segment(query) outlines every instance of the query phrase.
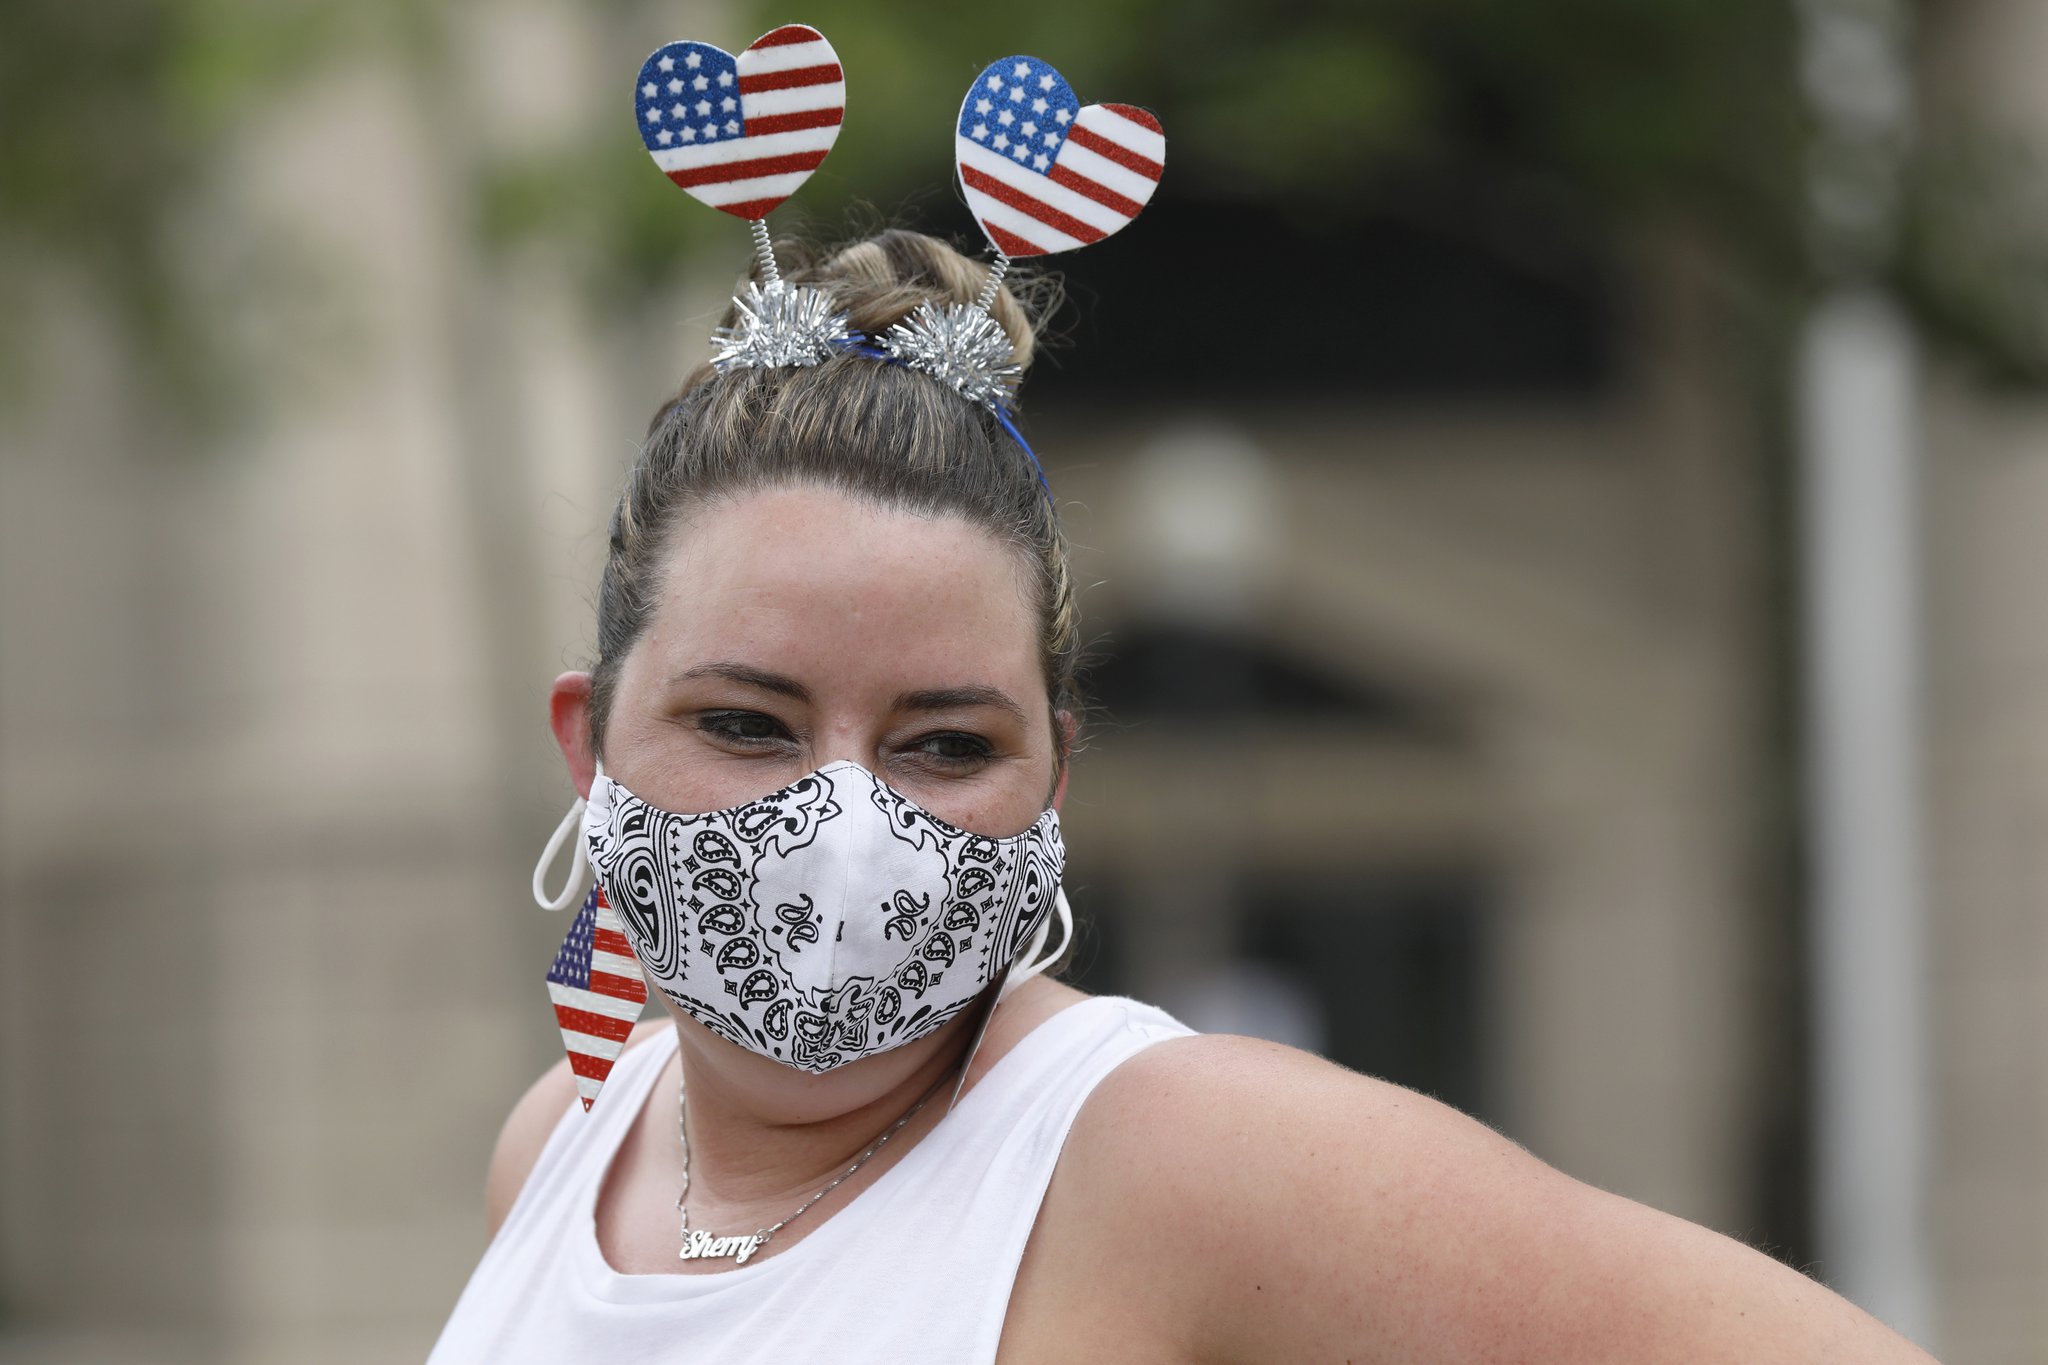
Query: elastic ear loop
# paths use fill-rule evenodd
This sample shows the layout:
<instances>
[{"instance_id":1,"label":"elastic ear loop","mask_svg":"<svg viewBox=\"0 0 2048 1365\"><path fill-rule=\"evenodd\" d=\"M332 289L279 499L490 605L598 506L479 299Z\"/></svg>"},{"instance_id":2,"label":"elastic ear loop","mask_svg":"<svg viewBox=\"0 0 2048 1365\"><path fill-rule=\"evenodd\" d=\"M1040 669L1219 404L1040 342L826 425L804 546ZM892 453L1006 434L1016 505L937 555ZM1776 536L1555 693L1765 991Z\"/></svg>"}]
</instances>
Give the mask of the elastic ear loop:
<instances>
[{"instance_id":1,"label":"elastic ear loop","mask_svg":"<svg viewBox=\"0 0 2048 1365\"><path fill-rule=\"evenodd\" d=\"M1073 938L1074 926L1071 910L1062 888L1056 890L1053 915L1041 925L1020 957L1021 965L1012 966L998 996L998 1003L1018 986L1049 969L1068 949ZM1058 946L1049 952L1042 951L1056 919L1061 929L1061 936Z\"/></svg>"},{"instance_id":2,"label":"elastic ear loop","mask_svg":"<svg viewBox=\"0 0 2048 1365\"><path fill-rule=\"evenodd\" d=\"M584 842L579 836L587 802L579 796L574 801L546 845L533 872L531 890L536 903L544 910L558 912L577 902L589 864ZM564 840L573 840L572 863L568 878L559 894L550 898L544 887L545 876L560 853Z\"/></svg>"},{"instance_id":3,"label":"elastic ear loop","mask_svg":"<svg viewBox=\"0 0 2048 1365\"><path fill-rule=\"evenodd\" d=\"M948 1103L947 1112L958 1102L974 1059L997 1009L1015 987L1045 971L1067 951L1073 936L1073 917L1062 888L1055 892L1054 915L1039 927L1026 948L1006 971L996 999L978 1025ZM1055 917L1061 923L1062 935L1059 946L1048 954L1042 951Z\"/></svg>"}]
</instances>

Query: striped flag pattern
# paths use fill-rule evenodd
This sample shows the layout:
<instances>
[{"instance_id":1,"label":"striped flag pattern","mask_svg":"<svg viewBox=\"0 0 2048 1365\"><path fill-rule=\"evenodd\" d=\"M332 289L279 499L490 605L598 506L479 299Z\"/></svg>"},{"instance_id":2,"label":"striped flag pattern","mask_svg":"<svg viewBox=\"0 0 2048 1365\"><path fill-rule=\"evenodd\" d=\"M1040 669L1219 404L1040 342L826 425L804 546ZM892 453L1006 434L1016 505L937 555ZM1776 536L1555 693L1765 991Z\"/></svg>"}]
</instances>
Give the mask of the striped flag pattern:
<instances>
[{"instance_id":1,"label":"striped flag pattern","mask_svg":"<svg viewBox=\"0 0 2048 1365\"><path fill-rule=\"evenodd\" d=\"M571 1068L584 1109L588 1112L618 1058L648 996L645 982L618 918L599 886L593 885L545 977Z\"/></svg>"},{"instance_id":2,"label":"striped flag pattern","mask_svg":"<svg viewBox=\"0 0 2048 1365\"><path fill-rule=\"evenodd\" d=\"M956 132L956 162L967 203L997 250L1010 257L1034 256L1069 250L1098 241L1128 224L1150 200L1163 171L1165 144L1160 122L1145 109L1119 104L1080 105L1068 84L1051 66L1035 58L1017 55L992 64L982 72L963 102Z\"/></svg>"},{"instance_id":3,"label":"striped flag pattern","mask_svg":"<svg viewBox=\"0 0 2048 1365\"><path fill-rule=\"evenodd\" d=\"M770 31L735 58L718 47L694 41L675 41L656 50L642 66L634 91L636 122L648 152L668 178L702 202L744 219L760 219L794 193L823 161L836 141L845 113L844 74L833 48L816 29L793 23Z\"/></svg>"}]
</instances>

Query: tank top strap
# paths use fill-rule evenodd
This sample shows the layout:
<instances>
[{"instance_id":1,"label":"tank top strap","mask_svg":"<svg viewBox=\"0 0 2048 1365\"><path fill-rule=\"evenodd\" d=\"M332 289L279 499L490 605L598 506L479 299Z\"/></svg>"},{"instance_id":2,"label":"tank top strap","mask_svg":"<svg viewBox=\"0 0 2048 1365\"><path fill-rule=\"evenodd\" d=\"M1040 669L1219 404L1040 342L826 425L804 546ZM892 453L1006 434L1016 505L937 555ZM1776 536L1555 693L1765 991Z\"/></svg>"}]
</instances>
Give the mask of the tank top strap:
<instances>
[{"instance_id":1,"label":"tank top strap","mask_svg":"<svg viewBox=\"0 0 2048 1365\"><path fill-rule=\"evenodd\" d=\"M828 1244L863 1248L875 1258L866 1264L917 1266L929 1303L953 1305L927 1321L927 1347L945 1344L932 1359L983 1363L995 1359L1011 1289L1044 1197L1076 1118L1094 1090L1117 1066L1156 1043L1193 1032L1158 1008L1124 997L1090 997L1045 1020L994 1065L932 1133L850 1208L820 1230ZM867 1287L879 1302L882 1285Z\"/></svg>"},{"instance_id":2,"label":"tank top strap","mask_svg":"<svg viewBox=\"0 0 2048 1365\"><path fill-rule=\"evenodd\" d=\"M972 1127L1001 1131L1026 1121L1053 1125L1063 1133L1098 1082L1119 1064L1152 1043L1191 1032L1163 1010L1133 999L1116 996L1091 996L1051 1016L1022 1039L962 1097L947 1122L963 1117L955 1132Z\"/></svg>"}]
</instances>

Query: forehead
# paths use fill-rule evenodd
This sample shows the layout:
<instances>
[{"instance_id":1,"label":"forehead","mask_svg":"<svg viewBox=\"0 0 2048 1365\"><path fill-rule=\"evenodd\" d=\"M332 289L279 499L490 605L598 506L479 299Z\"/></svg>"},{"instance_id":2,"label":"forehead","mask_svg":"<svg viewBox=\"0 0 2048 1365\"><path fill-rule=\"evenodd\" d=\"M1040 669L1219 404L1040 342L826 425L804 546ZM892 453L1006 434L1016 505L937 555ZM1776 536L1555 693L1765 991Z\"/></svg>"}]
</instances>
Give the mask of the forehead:
<instances>
[{"instance_id":1,"label":"forehead","mask_svg":"<svg viewBox=\"0 0 2048 1365\"><path fill-rule=\"evenodd\" d=\"M716 659L743 662L818 683L834 678L888 685L921 686L1004 680L1010 687L1038 674L1037 635L1022 552L982 529L954 516L921 517L820 487L763 490L708 504L678 523L665 560L660 594L645 642L662 663L684 668Z\"/></svg>"}]
</instances>

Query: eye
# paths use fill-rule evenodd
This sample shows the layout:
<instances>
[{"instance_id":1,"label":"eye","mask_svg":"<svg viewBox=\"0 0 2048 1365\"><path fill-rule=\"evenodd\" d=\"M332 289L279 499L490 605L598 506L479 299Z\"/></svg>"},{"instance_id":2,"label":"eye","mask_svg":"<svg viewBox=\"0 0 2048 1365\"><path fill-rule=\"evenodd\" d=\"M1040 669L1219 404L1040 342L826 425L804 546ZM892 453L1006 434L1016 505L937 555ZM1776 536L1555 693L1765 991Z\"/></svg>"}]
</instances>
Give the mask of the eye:
<instances>
[{"instance_id":1,"label":"eye","mask_svg":"<svg viewBox=\"0 0 2048 1365\"><path fill-rule=\"evenodd\" d=\"M954 768L964 768L976 766L987 761L993 753L993 747L987 740L972 734L948 731L930 734L913 741L911 750L921 759L935 766Z\"/></svg>"},{"instance_id":2,"label":"eye","mask_svg":"<svg viewBox=\"0 0 2048 1365\"><path fill-rule=\"evenodd\" d=\"M700 731L720 741L742 747L762 747L788 739L790 734L780 721L767 714L748 711L715 711L700 714L697 724Z\"/></svg>"}]
</instances>

